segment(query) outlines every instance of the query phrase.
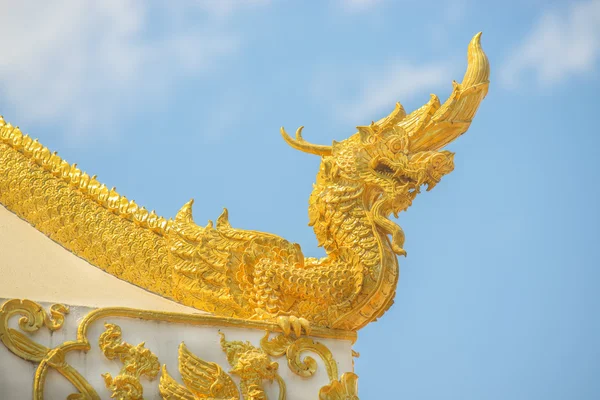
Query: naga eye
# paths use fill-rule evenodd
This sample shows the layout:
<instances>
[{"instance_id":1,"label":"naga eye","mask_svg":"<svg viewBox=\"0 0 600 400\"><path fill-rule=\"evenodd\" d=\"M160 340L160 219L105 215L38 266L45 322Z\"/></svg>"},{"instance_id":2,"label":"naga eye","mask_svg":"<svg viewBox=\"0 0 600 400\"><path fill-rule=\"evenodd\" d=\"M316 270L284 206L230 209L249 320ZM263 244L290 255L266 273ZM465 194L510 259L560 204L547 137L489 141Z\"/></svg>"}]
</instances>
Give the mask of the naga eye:
<instances>
[{"instance_id":1,"label":"naga eye","mask_svg":"<svg viewBox=\"0 0 600 400\"><path fill-rule=\"evenodd\" d=\"M396 139L391 140L388 145L389 149L393 152L396 153L403 151L404 147L405 147L402 139L398 138L394 138Z\"/></svg>"}]
</instances>

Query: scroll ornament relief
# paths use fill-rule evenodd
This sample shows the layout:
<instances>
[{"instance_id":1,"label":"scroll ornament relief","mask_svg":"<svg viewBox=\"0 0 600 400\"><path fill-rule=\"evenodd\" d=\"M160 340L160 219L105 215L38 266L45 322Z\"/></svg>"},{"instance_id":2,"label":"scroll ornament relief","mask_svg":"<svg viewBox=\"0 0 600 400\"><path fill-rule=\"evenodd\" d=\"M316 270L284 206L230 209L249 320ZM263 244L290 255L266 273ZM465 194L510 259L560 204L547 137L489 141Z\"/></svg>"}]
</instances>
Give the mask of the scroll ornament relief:
<instances>
[{"instance_id":1,"label":"scroll ornament relief","mask_svg":"<svg viewBox=\"0 0 600 400\"><path fill-rule=\"evenodd\" d=\"M139 400L143 399L143 389L140 379L143 375L151 380L156 378L160 369L158 358L148 349L144 347L144 342L134 346L121 340L122 339L121 329L118 325L105 323L106 330L100 335L99 342L99 346L107 359L118 359L124 364L119 374L113 378L110 373L102 374L106 385L113 393L110 397L127 400Z\"/></svg>"},{"instance_id":2,"label":"scroll ornament relief","mask_svg":"<svg viewBox=\"0 0 600 400\"><path fill-rule=\"evenodd\" d=\"M227 341L225 335L221 333L220 344L231 367L228 373L217 363L204 360L191 352L183 342L179 347L179 371L182 377L183 385L173 378L163 364L159 385L159 391L163 399L189 399L238 400L241 395L244 400L267 400L267 395L263 387L263 381L276 381L279 386L278 400L285 400L287 396L285 383L279 374L280 364L271 358L285 357L289 368L294 374L306 378L312 377L317 371L317 361L310 356L302 357L305 352L315 353L323 360L330 383L320 389L319 400L357 400L356 374L348 371L339 378L337 364L330 350L323 344L310 338L286 334L277 324L259 323L267 331L258 348L249 342ZM92 311L83 318L78 327L77 340L64 342L53 348L49 348L34 341L28 334L45 327L53 332L61 328L69 311L68 307L60 304L51 305L49 313L39 304L30 300L12 299L0 305L0 339L6 348L20 358L38 364L33 381L33 400L43 400L48 370L54 369L72 383L77 392L68 396L68 400L86 399L99 400L100 396L83 375L65 361L65 355L74 350L86 352L92 349L87 334L90 327L96 320L114 317L208 326L224 326L257 329L256 322L208 316L117 308L103 308ZM155 379L160 371L159 358L141 342L136 347L123 340L121 329L118 325L106 323L104 332L100 335L98 345L107 359L118 359L123 365L118 375L102 374L106 386L112 393L111 397L126 400L143 399L143 388L139 378ZM353 339L353 335L340 331L322 331L323 336ZM9 327L9 321L14 317L20 317L18 321L19 330ZM240 380L239 389L230 375L236 375ZM279 332L274 338L269 337L274 332Z\"/></svg>"}]
</instances>

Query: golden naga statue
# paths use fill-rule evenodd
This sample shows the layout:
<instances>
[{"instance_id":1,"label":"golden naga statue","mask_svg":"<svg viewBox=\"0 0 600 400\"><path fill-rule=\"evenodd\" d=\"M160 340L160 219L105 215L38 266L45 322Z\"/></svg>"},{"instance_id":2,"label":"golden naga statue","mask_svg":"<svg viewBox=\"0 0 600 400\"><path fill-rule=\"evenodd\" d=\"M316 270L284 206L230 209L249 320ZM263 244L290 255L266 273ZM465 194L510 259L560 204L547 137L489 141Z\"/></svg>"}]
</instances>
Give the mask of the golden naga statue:
<instances>
[{"instance_id":1,"label":"golden naga statue","mask_svg":"<svg viewBox=\"0 0 600 400\"><path fill-rule=\"evenodd\" d=\"M108 188L9 124L0 119L0 202L64 247L110 274L165 297L220 316L278 321L288 334L292 328L298 335L312 325L356 331L383 315L393 302L399 273L397 255L405 255L403 230L388 218L409 207L423 184L429 190L453 169L453 153L441 149L466 131L488 90L489 64L477 33L468 46L468 66L462 83L456 83L448 100L442 104L434 94L426 105L407 115L399 103L390 115L367 126L358 127L358 132L347 139L328 146L310 144L302 139L300 127L294 140L281 130L284 139L293 148L320 156L321 163L309 204L309 223L328 256L320 259L305 257L299 245L271 234L230 227L226 209L215 225L199 226L192 219L192 200L184 205L173 220L160 217Z\"/></svg>"}]
</instances>

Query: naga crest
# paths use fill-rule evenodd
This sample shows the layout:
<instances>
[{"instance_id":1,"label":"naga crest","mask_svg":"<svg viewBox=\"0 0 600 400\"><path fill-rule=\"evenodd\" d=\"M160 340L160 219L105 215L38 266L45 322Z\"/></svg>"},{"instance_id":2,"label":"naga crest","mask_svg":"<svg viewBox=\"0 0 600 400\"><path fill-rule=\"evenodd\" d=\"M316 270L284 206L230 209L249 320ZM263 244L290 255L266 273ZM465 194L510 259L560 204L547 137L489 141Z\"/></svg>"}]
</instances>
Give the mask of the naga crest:
<instances>
[{"instance_id":1,"label":"naga crest","mask_svg":"<svg viewBox=\"0 0 600 400\"><path fill-rule=\"evenodd\" d=\"M372 212L374 223L387 233L392 235L392 245L395 253L405 255L403 248L404 236L402 229L387 218L393 213L397 217L399 212L407 209L424 184L430 190L447 174L454 170L453 153L441 149L467 131L478 108L488 90L490 69L488 60L480 45L480 32L471 41L468 48L468 68L461 83L453 82L453 90L448 100L442 104L437 96L432 94L427 104L407 115L399 102L390 115L367 126L358 126L356 134L340 142L335 142L330 146L312 144L305 141L301 134L303 126L297 130L295 139L289 136L282 126L281 132L285 141L293 148L323 157L315 190L311 198L309 213L310 222L318 236L324 238L319 242L326 247L331 241L325 238L332 225L326 222L329 218L324 198L329 197L333 187L358 187L366 207Z\"/></svg>"}]
</instances>

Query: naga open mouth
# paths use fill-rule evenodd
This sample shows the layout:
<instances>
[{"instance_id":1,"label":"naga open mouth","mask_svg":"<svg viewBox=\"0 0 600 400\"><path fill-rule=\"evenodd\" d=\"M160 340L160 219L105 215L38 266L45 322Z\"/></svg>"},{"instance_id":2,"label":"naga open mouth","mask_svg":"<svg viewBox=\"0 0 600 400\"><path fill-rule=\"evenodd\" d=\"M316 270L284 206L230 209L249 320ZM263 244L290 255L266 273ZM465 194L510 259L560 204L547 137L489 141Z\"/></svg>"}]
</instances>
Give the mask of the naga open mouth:
<instances>
[{"instance_id":1,"label":"naga open mouth","mask_svg":"<svg viewBox=\"0 0 600 400\"><path fill-rule=\"evenodd\" d=\"M372 168L378 176L387 179L393 180L396 184L401 185L411 184L418 185L416 180L404 175L397 175L402 168L389 160L384 158L381 158L376 160Z\"/></svg>"},{"instance_id":2,"label":"naga open mouth","mask_svg":"<svg viewBox=\"0 0 600 400\"><path fill-rule=\"evenodd\" d=\"M410 206L415 198L420 192L420 186L419 181L406 175L405 167L386 158L378 158L372 161L371 166L376 175L392 183L392 198L389 204L388 212L393 214L397 218L400 211L404 210Z\"/></svg>"}]
</instances>

